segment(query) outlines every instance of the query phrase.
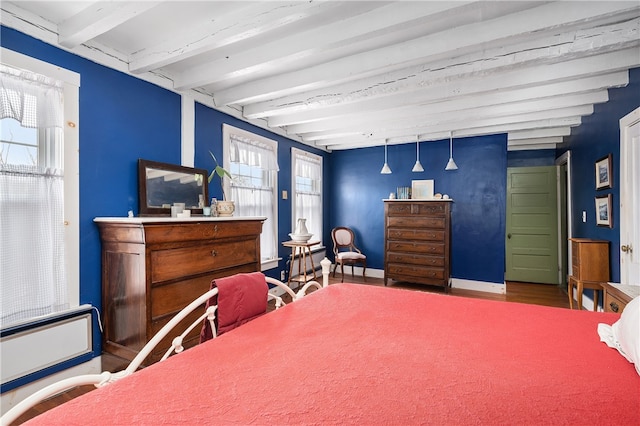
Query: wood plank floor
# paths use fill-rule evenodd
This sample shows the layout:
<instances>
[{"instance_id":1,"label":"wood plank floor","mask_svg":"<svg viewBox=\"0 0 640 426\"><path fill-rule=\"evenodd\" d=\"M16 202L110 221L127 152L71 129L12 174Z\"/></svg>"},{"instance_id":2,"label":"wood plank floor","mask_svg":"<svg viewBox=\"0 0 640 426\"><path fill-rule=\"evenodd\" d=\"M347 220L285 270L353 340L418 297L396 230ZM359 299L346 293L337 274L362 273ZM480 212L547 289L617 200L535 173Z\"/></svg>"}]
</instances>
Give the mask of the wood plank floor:
<instances>
[{"instance_id":1,"label":"wood plank floor","mask_svg":"<svg viewBox=\"0 0 640 426\"><path fill-rule=\"evenodd\" d=\"M508 282L506 286L506 294L497 294L451 288L448 294L456 296L525 303L565 308L569 308L566 290L554 285ZM41 403L19 418L15 425L20 424L32 418L45 411L94 389L92 385L72 389ZM102 354L102 371L119 371L127 366L128 361L119 358L108 354ZM437 287L427 286L401 282L395 282L389 287L440 293L444 293L444 289ZM383 279L368 277L365 283L360 275L352 278L350 274L345 274L345 281L370 285L383 286ZM338 273L336 278L330 278L330 284L339 283L341 278Z\"/></svg>"}]
</instances>

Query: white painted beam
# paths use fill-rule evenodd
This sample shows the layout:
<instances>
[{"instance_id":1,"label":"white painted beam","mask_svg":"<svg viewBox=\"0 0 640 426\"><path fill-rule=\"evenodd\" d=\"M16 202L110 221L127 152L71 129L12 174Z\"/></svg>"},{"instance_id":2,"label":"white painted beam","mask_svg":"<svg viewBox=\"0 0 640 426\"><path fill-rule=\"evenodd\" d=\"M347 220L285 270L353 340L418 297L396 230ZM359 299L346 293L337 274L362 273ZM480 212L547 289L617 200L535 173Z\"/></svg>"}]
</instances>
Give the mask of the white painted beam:
<instances>
[{"instance_id":1,"label":"white painted beam","mask_svg":"<svg viewBox=\"0 0 640 426\"><path fill-rule=\"evenodd\" d=\"M187 25L183 33L160 44L145 49L131 55L130 70L135 74L162 67L250 39L260 40L264 35L303 20L308 20L310 16L322 14L337 7L338 2L294 2L278 4L274 2L260 2L256 3L240 1L241 2L219 2L216 6L216 17L205 24L196 28L192 28Z\"/></svg>"},{"instance_id":2,"label":"white painted beam","mask_svg":"<svg viewBox=\"0 0 640 426\"><path fill-rule=\"evenodd\" d=\"M509 132L508 140L514 140L528 139L548 137L556 137L569 136L571 133L571 127L559 127L557 128L550 128L530 130L517 131Z\"/></svg>"},{"instance_id":3,"label":"white painted beam","mask_svg":"<svg viewBox=\"0 0 640 426\"><path fill-rule=\"evenodd\" d=\"M426 103L487 92L519 87L523 88L546 83L618 71L640 66L640 57L636 48L632 48L619 51L567 61L550 65L540 65L522 70L518 69L479 77L462 79L433 85L423 89L376 97L369 99L353 101L348 97L342 97L338 104L327 102L322 99L304 102L293 102L288 98L248 105L244 109L244 116L248 118L259 118L286 115L290 119L283 125L306 121L305 116L316 119L333 117L364 109L378 110L401 106L411 103Z\"/></svg>"},{"instance_id":4,"label":"white painted beam","mask_svg":"<svg viewBox=\"0 0 640 426\"><path fill-rule=\"evenodd\" d=\"M516 107L520 102L548 97L557 97L605 90L609 88L622 87L628 85L628 71L621 71L612 74L608 74L555 83L541 85L536 87L493 92L465 98L446 100L441 102L418 106L391 108L380 111L372 111L365 115L359 114L344 114L339 117L287 125L286 129L289 134L302 134L312 132L352 129L360 126L383 125L387 123L408 120L421 120L427 117L442 114L446 114L466 109L480 108L480 112L489 114L494 112L491 107L503 104L511 104ZM604 102L609 98L588 100L580 99L569 99L573 102L580 102L593 103ZM269 121L272 126L281 126L280 120L284 117L273 117ZM560 101L567 107L573 105L564 101ZM526 112L519 108L520 113Z\"/></svg>"},{"instance_id":5,"label":"white painted beam","mask_svg":"<svg viewBox=\"0 0 640 426\"><path fill-rule=\"evenodd\" d=\"M58 40L59 44L68 48L73 48L111 30L119 25L144 12L156 6L161 2L153 1L136 2L112 1L99 1L92 4L84 10L61 23L58 27L58 31L59 35Z\"/></svg>"},{"instance_id":6,"label":"white painted beam","mask_svg":"<svg viewBox=\"0 0 640 426\"><path fill-rule=\"evenodd\" d=\"M328 62L356 50L368 50L383 42L388 44L397 37L388 30L402 25L407 26L407 21L436 14L454 8L460 8L465 2L411 2L386 4L382 2L348 2L343 6L349 10L341 11L337 18L326 22L320 22L315 26L310 26L306 29L268 43L258 43L253 46L235 54L231 57L220 59L186 70L176 82L176 89L183 89L209 85L249 73L253 76L258 72L271 72L293 63L297 69L304 63ZM211 73L211 68L217 72Z\"/></svg>"},{"instance_id":7,"label":"white painted beam","mask_svg":"<svg viewBox=\"0 0 640 426\"><path fill-rule=\"evenodd\" d=\"M352 99L359 97L372 96L378 91L389 93L419 89L434 82L462 76L472 76L499 70L504 67L513 68L519 65L528 65L542 61L546 64L557 62L580 55L591 55L629 47L634 44L640 44L638 30L640 19L636 18L625 22L585 29L577 29L545 37L537 37L512 44L491 49L484 48L480 57L477 52L430 63L427 58L419 65L358 80L356 88L354 83L333 84L328 91L325 87L331 81L326 73L320 74L316 82L310 81L308 68L304 73L296 72L255 80L227 89L215 91L215 102L220 105L239 103L243 105L287 96L290 101L303 102L308 99L317 99L323 94L329 97L348 96ZM309 89L318 86L322 87L313 91ZM299 97L292 96L297 93Z\"/></svg>"}]
</instances>

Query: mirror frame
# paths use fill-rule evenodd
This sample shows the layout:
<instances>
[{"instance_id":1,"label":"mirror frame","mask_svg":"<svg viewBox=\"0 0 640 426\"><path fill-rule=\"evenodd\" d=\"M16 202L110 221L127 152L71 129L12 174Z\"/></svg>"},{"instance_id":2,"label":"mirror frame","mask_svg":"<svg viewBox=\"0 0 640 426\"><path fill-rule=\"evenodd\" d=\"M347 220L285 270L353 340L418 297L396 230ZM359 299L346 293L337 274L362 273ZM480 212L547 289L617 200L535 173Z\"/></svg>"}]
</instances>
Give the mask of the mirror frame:
<instances>
[{"instance_id":1,"label":"mirror frame","mask_svg":"<svg viewBox=\"0 0 640 426\"><path fill-rule=\"evenodd\" d=\"M193 174L202 174L204 183L203 186L204 207L209 205L208 190L208 174L207 170L148 160L142 159L138 159L138 176L139 198L139 216L171 216L171 208L154 207L148 206L147 191L147 185L146 172L148 168L163 170L180 173ZM195 209L191 208L192 215L203 215L203 208Z\"/></svg>"}]
</instances>

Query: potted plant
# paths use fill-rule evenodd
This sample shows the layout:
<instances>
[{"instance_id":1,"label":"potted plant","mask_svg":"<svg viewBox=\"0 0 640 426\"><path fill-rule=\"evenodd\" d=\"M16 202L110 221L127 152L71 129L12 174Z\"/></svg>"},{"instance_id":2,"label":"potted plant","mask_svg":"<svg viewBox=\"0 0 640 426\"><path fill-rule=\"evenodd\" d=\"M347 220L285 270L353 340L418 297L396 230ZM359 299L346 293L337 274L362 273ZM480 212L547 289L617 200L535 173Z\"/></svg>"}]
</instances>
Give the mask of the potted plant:
<instances>
[{"instance_id":1,"label":"potted plant","mask_svg":"<svg viewBox=\"0 0 640 426\"><path fill-rule=\"evenodd\" d=\"M222 217L227 217L232 216L235 209L234 201L227 201L224 186L224 178L226 175L229 179L233 179L233 176L217 162L217 160L213 153L210 150L209 152L215 164L215 168L210 172L208 179L209 184L217 174L220 179L220 183L222 194L223 200L218 200L215 207L217 214Z\"/></svg>"}]
</instances>

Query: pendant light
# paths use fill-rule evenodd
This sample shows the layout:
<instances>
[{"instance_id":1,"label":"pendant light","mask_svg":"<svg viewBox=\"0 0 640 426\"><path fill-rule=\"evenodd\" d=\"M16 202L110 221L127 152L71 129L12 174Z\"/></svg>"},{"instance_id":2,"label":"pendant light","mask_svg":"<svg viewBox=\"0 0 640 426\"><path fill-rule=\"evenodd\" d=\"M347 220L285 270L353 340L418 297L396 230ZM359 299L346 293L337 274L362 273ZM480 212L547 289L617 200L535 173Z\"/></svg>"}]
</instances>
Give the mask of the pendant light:
<instances>
[{"instance_id":1,"label":"pendant light","mask_svg":"<svg viewBox=\"0 0 640 426\"><path fill-rule=\"evenodd\" d=\"M452 136L453 132L451 130L450 133L450 155L449 160L445 168L445 170L456 170L459 168L458 167L455 162L452 155Z\"/></svg>"},{"instance_id":2,"label":"pendant light","mask_svg":"<svg viewBox=\"0 0 640 426\"><path fill-rule=\"evenodd\" d=\"M385 159L384 164L380 172L382 174L391 174L392 172L387 162L387 140L385 140L384 153L385 151Z\"/></svg>"},{"instance_id":3,"label":"pendant light","mask_svg":"<svg viewBox=\"0 0 640 426\"><path fill-rule=\"evenodd\" d=\"M417 136L416 137L417 151L416 158L416 162L412 169L412 172L422 172L425 170L424 169L420 162L419 157L419 135Z\"/></svg>"}]
</instances>

